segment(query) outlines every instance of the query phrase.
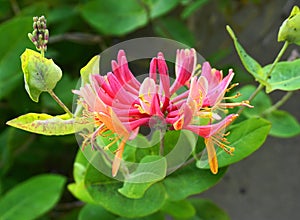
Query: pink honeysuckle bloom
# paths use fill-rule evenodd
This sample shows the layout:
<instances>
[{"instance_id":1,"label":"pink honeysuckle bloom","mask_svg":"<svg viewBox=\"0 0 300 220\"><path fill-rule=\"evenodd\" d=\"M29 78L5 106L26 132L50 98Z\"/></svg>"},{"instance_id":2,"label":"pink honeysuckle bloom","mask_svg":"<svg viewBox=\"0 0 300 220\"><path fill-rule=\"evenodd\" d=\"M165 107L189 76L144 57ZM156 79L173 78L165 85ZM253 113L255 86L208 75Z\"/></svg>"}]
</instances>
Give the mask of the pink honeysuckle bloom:
<instances>
[{"instance_id":1,"label":"pink honeysuckle bloom","mask_svg":"<svg viewBox=\"0 0 300 220\"><path fill-rule=\"evenodd\" d=\"M223 149L226 153L231 154L233 153L234 149L234 148L227 145L227 141L225 136L227 135L224 131L229 124L231 124L238 115L236 114L231 114L226 117L226 118L219 122L215 124L212 124L200 126L190 125L186 125L185 129L190 130L199 135L200 136L204 137L204 139L208 156L208 158L210 169L213 174L216 174L218 171L218 163L216 154L215 145Z\"/></svg>"},{"instance_id":2,"label":"pink honeysuckle bloom","mask_svg":"<svg viewBox=\"0 0 300 220\"><path fill-rule=\"evenodd\" d=\"M225 103L221 102L224 98L225 93L229 90L228 87L233 78L234 74L232 69L229 69L229 72L227 76L223 78L223 72L212 68L208 62L204 62L202 67L201 76L205 77L207 79L208 85L208 89L207 96L204 98L203 103L203 107L209 106L222 107L229 108L244 105L248 107L252 107L253 106L249 105L248 101L244 101L240 103ZM231 98L235 98L237 96L235 96ZM235 84L234 86L238 85L239 84Z\"/></svg>"},{"instance_id":3,"label":"pink honeysuckle bloom","mask_svg":"<svg viewBox=\"0 0 300 220\"><path fill-rule=\"evenodd\" d=\"M178 100L184 101L179 110L170 113L168 122L172 123L175 130L187 129L195 133L204 138L208 155L209 163L212 173L217 173L218 169L218 165L214 145L221 147L226 152L231 154L235 149L225 144L226 140L221 134L221 131L225 132L225 128L238 116L234 114L229 115L224 119L213 111L220 109L244 105L251 107L247 101L239 103L222 103L222 101L234 74L230 69L228 74L224 79L222 72L211 68L208 62L205 62L202 67L202 72L200 77L192 77L190 87L188 91L178 99L173 99L179 104ZM204 125L199 124L199 118L209 118L211 121L222 120L217 123L211 123Z\"/></svg>"},{"instance_id":4,"label":"pink honeysuckle bloom","mask_svg":"<svg viewBox=\"0 0 300 220\"><path fill-rule=\"evenodd\" d=\"M193 49L180 49L182 50L177 50L177 53L175 65L175 70L176 78L170 90L171 95L181 87L189 84L189 81L195 71L197 59L196 55L196 51Z\"/></svg>"},{"instance_id":5,"label":"pink honeysuckle bloom","mask_svg":"<svg viewBox=\"0 0 300 220\"><path fill-rule=\"evenodd\" d=\"M233 114L228 116L223 119L214 112L217 108L224 108L244 105L248 105L247 102L227 104L222 101L234 74L231 69L228 75L223 78L222 72L211 68L209 63L205 62L202 67L202 74L199 76L194 76L196 64L196 51L193 49L177 50L175 69L176 80L171 84L167 65L163 55L160 51L150 62L149 75L141 83L137 80L129 69L124 50L120 50L117 57L117 61L113 60L111 63L113 71L108 73L104 76L96 74L90 75L90 84L86 84L78 90L73 91L80 97L80 102L84 107L84 114L89 116L94 120L95 130L90 138L91 145L95 144L94 139L99 135L104 135L105 132L109 131L115 135L111 143L103 149L108 148L119 140L120 142L112 166L112 175L116 176L120 165L123 151L127 141L135 138L141 126L150 126L152 117L159 118L159 121L168 125L167 128L178 130L183 129L187 129L204 138L209 158L209 162L212 173L217 173L218 167L214 146L217 145L229 153L233 152L232 148L224 144L225 139L221 133L237 116ZM201 118L208 118L209 122L203 124L199 123ZM187 90L178 92L183 86Z\"/></svg>"}]
</instances>

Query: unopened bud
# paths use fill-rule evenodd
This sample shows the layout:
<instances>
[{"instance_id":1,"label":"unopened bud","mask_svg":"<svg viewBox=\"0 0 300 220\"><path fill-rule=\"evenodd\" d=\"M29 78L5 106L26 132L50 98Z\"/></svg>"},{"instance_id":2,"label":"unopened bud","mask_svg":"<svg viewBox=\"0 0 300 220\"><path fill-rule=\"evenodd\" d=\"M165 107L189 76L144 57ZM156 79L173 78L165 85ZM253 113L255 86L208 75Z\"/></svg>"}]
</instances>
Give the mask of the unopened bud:
<instances>
[{"instance_id":1,"label":"unopened bud","mask_svg":"<svg viewBox=\"0 0 300 220\"><path fill-rule=\"evenodd\" d=\"M300 10L298 6L294 6L289 17L283 22L279 30L278 35L278 41L286 41L290 43L294 43L298 45L300 45Z\"/></svg>"},{"instance_id":2,"label":"unopened bud","mask_svg":"<svg viewBox=\"0 0 300 220\"><path fill-rule=\"evenodd\" d=\"M49 32L47 29L46 20L44 16L40 16L42 17L33 17L33 32L30 34L28 34L29 39L33 42L37 49L37 50L42 51L46 51L47 45L49 38Z\"/></svg>"},{"instance_id":3,"label":"unopened bud","mask_svg":"<svg viewBox=\"0 0 300 220\"><path fill-rule=\"evenodd\" d=\"M48 43L49 37L49 32L47 28L44 33L44 40L47 40Z\"/></svg>"}]
</instances>

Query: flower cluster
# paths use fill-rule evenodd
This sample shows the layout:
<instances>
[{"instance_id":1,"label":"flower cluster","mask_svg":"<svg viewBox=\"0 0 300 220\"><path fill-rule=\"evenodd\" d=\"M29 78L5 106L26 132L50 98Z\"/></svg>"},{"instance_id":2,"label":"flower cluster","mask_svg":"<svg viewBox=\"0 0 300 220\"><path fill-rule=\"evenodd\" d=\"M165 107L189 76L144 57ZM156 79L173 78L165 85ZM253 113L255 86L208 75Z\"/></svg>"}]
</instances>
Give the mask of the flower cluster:
<instances>
[{"instance_id":1,"label":"flower cluster","mask_svg":"<svg viewBox=\"0 0 300 220\"><path fill-rule=\"evenodd\" d=\"M175 69L176 80L171 84L166 62L162 53L158 53L157 57L153 58L150 63L149 76L145 78L142 82L139 82L129 69L124 50L120 50L118 54L117 61L112 60L112 71L103 76L98 74L94 74L90 75L90 84L86 84L78 90L73 91L80 97L80 101L84 106L87 113L92 116L96 129L92 136L92 139L109 131L117 135L116 137L108 147L120 139L120 144L116 152L112 167L112 175L115 176L119 168L125 144L129 140L135 138L141 126L149 126L150 120L154 117L165 123L170 130L176 130L187 129L204 138L206 146L210 168L213 174L218 173L218 166L215 146L219 146L231 155L235 148L228 146L223 130L237 117L237 114L230 114L223 118L219 115L217 110L225 111L224 109L242 105L250 106L247 101L236 103L230 102L226 103L221 101L229 97L224 97L229 88L228 87L234 75L232 69L223 79L223 72L212 68L208 62L204 62L201 69L196 67L196 51L193 49L177 50Z\"/></svg>"},{"instance_id":2,"label":"flower cluster","mask_svg":"<svg viewBox=\"0 0 300 220\"><path fill-rule=\"evenodd\" d=\"M38 51L46 51L47 49L47 45L49 38L49 31L46 24L47 22L45 17L43 16L39 17L33 17L33 32L28 34L29 39L32 41Z\"/></svg>"}]
</instances>

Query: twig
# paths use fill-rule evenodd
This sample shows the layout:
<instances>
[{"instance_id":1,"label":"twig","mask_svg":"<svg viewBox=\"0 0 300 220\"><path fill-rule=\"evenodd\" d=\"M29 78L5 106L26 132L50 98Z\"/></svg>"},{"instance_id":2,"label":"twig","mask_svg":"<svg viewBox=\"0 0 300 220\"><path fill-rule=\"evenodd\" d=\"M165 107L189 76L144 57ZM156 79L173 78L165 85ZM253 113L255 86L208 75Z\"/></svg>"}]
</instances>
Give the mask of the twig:
<instances>
[{"instance_id":1,"label":"twig","mask_svg":"<svg viewBox=\"0 0 300 220\"><path fill-rule=\"evenodd\" d=\"M31 134L29 138L23 142L23 144L17 148L18 149L14 152L14 156L16 156L20 154L25 151L32 142L36 139L36 135L35 134Z\"/></svg>"},{"instance_id":2,"label":"twig","mask_svg":"<svg viewBox=\"0 0 300 220\"><path fill-rule=\"evenodd\" d=\"M191 158L181 165L180 168L181 168L185 167L189 165L199 158L200 158L201 154L202 156L202 151L200 152L195 156Z\"/></svg>"},{"instance_id":3,"label":"twig","mask_svg":"<svg viewBox=\"0 0 300 220\"><path fill-rule=\"evenodd\" d=\"M66 113L68 113L71 117L72 115L71 111L65 106L65 105L56 95L56 94L51 90L49 91L48 92L57 103L63 108Z\"/></svg>"},{"instance_id":4,"label":"twig","mask_svg":"<svg viewBox=\"0 0 300 220\"><path fill-rule=\"evenodd\" d=\"M18 15L20 12L20 8L16 0L10 0L10 3L13 11L15 15Z\"/></svg>"},{"instance_id":5,"label":"twig","mask_svg":"<svg viewBox=\"0 0 300 220\"><path fill-rule=\"evenodd\" d=\"M288 92L277 102L272 106L264 111L262 114L263 115L264 115L268 114L277 109L281 106L292 96L293 92L291 91Z\"/></svg>"},{"instance_id":6,"label":"twig","mask_svg":"<svg viewBox=\"0 0 300 220\"><path fill-rule=\"evenodd\" d=\"M76 201L72 202L66 203L61 203L56 206L55 209L57 211L63 211L73 209L73 208L82 207L85 203L81 201Z\"/></svg>"},{"instance_id":7,"label":"twig","mask_svg":"<svg viewBox=\"0 0 300 220\"><path fill-rule=\"evenodd\" d=\"M266 80L270 77L276 65L281 58L284 53L286 50L289 44L286 40L283 46L277 56L272 64L272 65L269 71L266 75ZM256 96L264 87L263 83L262 85L261 83L257 88L251 95L248 100L248 101L252 101ZM246 107L247 106L242 106L237 113L238 114L240 115L244 110Z\"/></svg>"},{"instance_id":8,"label":"twig","mask_svg":"<svg viewBox=\"0 0 300 220\"><path fill-rule=\"evenodd\" d=\"M79 43L88 44L86 43L93 44L97 44L102 42L102 37L98 35L96 35L85 33L73 32L75 33L67 33L50 37L49 39L49 43L56 43L62 41L71 41Z\"/></svg>"}]
</instances>

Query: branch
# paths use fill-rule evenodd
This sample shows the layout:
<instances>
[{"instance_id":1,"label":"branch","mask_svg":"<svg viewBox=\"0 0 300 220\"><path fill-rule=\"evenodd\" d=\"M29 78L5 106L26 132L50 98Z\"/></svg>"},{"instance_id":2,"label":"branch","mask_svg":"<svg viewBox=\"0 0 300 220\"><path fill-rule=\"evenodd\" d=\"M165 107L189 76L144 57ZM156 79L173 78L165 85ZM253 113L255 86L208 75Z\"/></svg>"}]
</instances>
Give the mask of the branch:
<instances>
[{"instance_id":1,"label":"branch","mask_svg":"<svg viewBox=\"0 0 300 220\"><path fill-rule=\"evenodd\" d=\"M75 32L73 33L67 33L59 35L54 36L49 38L49 43L55 43L63 41L70 41L78 43L87 44L97 44L102 42L103 40L101 36L97 35L90 34L86 33Z\"/></svg>"}]
</instances>

